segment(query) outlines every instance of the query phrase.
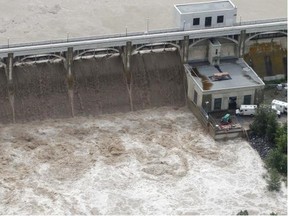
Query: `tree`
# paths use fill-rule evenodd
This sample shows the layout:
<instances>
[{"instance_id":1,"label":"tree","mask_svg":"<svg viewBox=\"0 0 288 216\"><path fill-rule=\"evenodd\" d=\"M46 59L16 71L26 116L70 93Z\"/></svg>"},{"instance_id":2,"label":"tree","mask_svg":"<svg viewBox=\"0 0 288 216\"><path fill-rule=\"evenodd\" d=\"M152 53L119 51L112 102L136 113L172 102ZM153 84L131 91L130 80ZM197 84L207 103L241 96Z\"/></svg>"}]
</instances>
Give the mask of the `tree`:
<instances>
[{"instance_id":1,"label":"tree","mask_svg":"<svg viewBox=\"0 0 288 216\"><path fill-rule=\"evenodd\" d=\"M241 209L241 211L236 214L239 215L249 215L247 210L242 211Z\"/></svg>"},{"instance_id":2,"label":"tree","mask_svg":"<svg viewBox=\"0 0 288 216\"><path fill-rule=\"evenodd\" d=\"M271 191L279 191L281 187L280 176L276 169L271 169L269 173L269 178L267 180L268 186L268 190Z\"/></svg>"},{"instance_id":3,"label":"tree","mask_svg":"<svg viewBox=\"0 0 288 216\"><path fill-rule=\"evenodd\" d=\"M276 132L276 138L275 138L277 149L278 147L279 151L287 155L287 123L283 125L284 126L279 127L277 131Z\"/></svg>"},{"instance_id":4,"label":"tree","mask_svg":"<svg viewBox=\"0 0 288 216\"><path fill-rule=\"evenodd\" d=\"M260 106L257 110L256 114L255 115L253 123L250 125L250 129L257 135L261 137L267 137L269 141L271 141L273 144L276 136L276 132L279 126L278 127L277 117L275 113L270 107Z\"/></svg>"},{"instance_id":5,"label":"tree","mask_svg":"<svg viewBox=\"0 0 288 216\"><path fill-rule=\"evenodd\" d=\"M267 122L266 131L266 135L269 141L273 142L274 143L276 135L276 132L279 126L278 125L277 118L275 113L268 113L267 116Z\"/></svg>"},{"instance_id":6,"label":"tree","mask_svg":"<svg viewBox=\"0 0 288 216\"><path fill-rule=\"evenodd\" d=\"M271 168L275 169L279 172L283 174L287 174L287 155L284 154L277 148L273 149L268 153L266 160L266 163L269 168Z\"/></svg>"}]
</instances>

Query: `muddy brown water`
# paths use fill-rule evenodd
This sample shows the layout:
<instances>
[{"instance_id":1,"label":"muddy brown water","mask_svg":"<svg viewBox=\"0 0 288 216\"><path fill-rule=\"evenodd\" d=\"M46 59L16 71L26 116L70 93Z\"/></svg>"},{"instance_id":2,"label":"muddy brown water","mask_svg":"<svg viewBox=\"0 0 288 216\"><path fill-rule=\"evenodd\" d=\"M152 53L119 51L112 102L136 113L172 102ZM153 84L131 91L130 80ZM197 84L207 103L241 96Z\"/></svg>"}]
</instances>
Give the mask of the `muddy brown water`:
<instances>
[{"instance_id":1,"label":"muddy brown water","mask_svg":"<svg viewBox=\"0 0 288 216\"><path fill-rule=\"evenodd\" d=\"M73 101L71 101L68 95L67 74L63 63L44 63L15 66L13 69L13 75L15 118L16 122L23 122L53 118L66 118L72 116L72 104L75 116L85 116L121 112L127 112L131 111L130 99L121 57L119 56L108 56L104 57L78 60L74 61L73 73L75 78L73 93ZM183 67L178 51L165 51L163 52L152 52L141 54L136 54L132 56L131 67L132 80L131 95L133 110L138 110L164 106L175 106L179 107L184 105L185 101L183 75ZM9 101L8 92L8 86L5 71L2 67L0 73L0 123L13 122L12 109Z\"/></svg>"}]
</instances>

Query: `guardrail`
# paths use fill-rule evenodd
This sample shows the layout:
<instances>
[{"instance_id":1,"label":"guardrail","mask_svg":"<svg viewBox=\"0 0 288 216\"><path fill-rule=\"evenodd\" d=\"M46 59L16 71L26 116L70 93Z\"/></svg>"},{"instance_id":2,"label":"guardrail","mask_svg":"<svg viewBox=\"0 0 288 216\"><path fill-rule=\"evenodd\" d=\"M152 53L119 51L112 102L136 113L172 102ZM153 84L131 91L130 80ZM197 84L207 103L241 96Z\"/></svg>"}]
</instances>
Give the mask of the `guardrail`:
<instances>
[{"instance_id":1,"label":"guardrail","mask_svg":"<svg viewBox=\"0 0 288 216\"><path fill-rule=\"evenodd\" d=\"M125 45L127 41L132 41L133 44L156 43L183 39L184 35L189 35L190 39L194 38L209 37L214 37L232 34L239 34L241 30L247 30L247 33L262 31L273 31L287 29L287 19L274 19L270 20L251 21L232 26L219 28L209 28L194 30L182 30L178 28L159 30L144 32L139 32L123 34L118 34L99 36L88 37L46 41L27 43L12 44L0 46L0 57L4 57L8 52L12 52L16 55L24 55L39 54L45 52L55 52L64 51L68 47L72 47L76 50L101 48Z\"/></svg>"},{"instance_id":2,"label":"guardrail","mask_svg":"<svg viewBox=\"0 0 288 216\"><path fill-rule=\"evenodd\" d=\"M241 22L243 21L238 22L235 24L234 24L235 26L248 25L261 24L269 22L269 23L276 22L280 22L287 21L287 18L274 18L276 19L271 19L257 20L249 21L245 21Z\"/></svg>"},{"instance_id":3,"label":"guardrail","mask_svg":"<svg viewBox=\"0 0 288 216\"><path fill-rule=\"evenodd\" d=\"M77 38L57 39L58 40L41 41L25 43L10 44L4 45L0 45L0 49L5 48L23 47L28 46L42 45L49 44L54 44L70 42L75 42L93 40L97 40L111 38L127 37L134 36L148 35L159 34L176 32L183 31L188 31L190 30L185 30L182 28L169 28L171 29L166 29L154 30L146 32L141 32L121 33L109 35L93 36ZM235 26L251 25L260 24L278 22L287 22L287 18L278 18L276 19L257 20L251 21L238 22L233 25ZM208 29L213 29L212 27L210 28L205 28ZM202 30L200 29L194 29L197 30Z\"/></svg>"}]
</instances>

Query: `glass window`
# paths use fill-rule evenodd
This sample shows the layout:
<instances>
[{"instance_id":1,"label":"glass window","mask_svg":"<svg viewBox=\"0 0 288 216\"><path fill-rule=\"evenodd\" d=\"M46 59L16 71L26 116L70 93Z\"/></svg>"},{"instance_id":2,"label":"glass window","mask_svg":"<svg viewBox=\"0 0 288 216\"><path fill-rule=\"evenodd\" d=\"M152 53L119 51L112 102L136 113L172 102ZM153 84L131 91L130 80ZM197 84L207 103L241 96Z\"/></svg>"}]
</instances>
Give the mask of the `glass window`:
<instances>
[{"instance_id":1,"label":"glass window","mask_svg":"<svg viewBox=\"0 0 288 216\"><path fill-rule=\"evenodd\" d=\"M251 103L251 95L245 95L244 98L244 103L242 104L246 105L250 105Z\"/></svg>"},{"instance_id":2,"label":"glass window","mask_svg":"<svg viewBox=\"0 0 288 216\"><path fill-rule=\"evenodd\" d=\"M217 16L217 23L223 23L224 21L224 16L223 15L221 16Z\"/></svg>"},{"instance_id":3,"label":"glass window","mask_svg":"<svg viewBox=\"0 0 288 216\"><path fill-rule=\"evenodd\" d=\"M221 110L222 98L215 98L214 101L214 110Z\"/></svg>"},{"instance_id":4,"label":"glass window","mask_svg":"<svg viewBox=\"0 0 288 216\"><path fill-rule=\"evenodd\" d=\"M200 18L194 18L193 21L193 25L199 25L200 23Z\"/></svg>"},{"instance_id":5,"label":"glass window","mask_svg":"<svg viewBox=\"0 0 288 216\"><path fill-rule=\"evenodd\" d=\"M206 17L205 20L205 27L207 27L211 26L212 21L212 17Z\"/></svg>"}]
</instances>

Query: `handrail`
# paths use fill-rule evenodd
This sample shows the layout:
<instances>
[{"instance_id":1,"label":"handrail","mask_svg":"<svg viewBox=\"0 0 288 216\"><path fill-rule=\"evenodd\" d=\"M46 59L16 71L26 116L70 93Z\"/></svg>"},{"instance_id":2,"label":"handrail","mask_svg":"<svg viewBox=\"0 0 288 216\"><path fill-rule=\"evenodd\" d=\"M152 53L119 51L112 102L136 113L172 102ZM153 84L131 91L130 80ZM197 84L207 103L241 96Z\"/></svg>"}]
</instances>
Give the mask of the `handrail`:
<instances>
[{"instance_id":1,"label":"handrail","mask_svg":"<svg viewBox=\"0 0 288 216\"><path fill-rule=\"evenodd\" d=\"M150 34L148 35L154 34L169 33L183 31L188 31L180 28L173 28L169 29L152 30L148 32L141 32L121 33L109 35L93 36L74 38L60 39L45 41L39 41L35 42L23 43L4 45L0 45L0 49L3 48L9 48L31 46L39 45L52 44L62 43L69 42L75 42L91 40L95 40L111 38L127 37L132 36L138 36L145 35ZM279 22L287 22L287 18L278 18L274 19L256 20L250 21L238 22L233 25L235 26L251 25L258 24L268 23ZM200 29L195 29L198 30L202 30Z\"/></svg>"},{"instance_id":2,"label":"handrail","mask_svg":"<svg viewBox=\"0 0 288 216\"><path fill-rule=\"evenodd\" d=\"M180 30L179 28L162 30L158 30L146 32L138 32L126 34L116 34L108 36L87 37L62 40L55 40L38 42L28 43L24 43L4 45L0 46L0 54L4 55L10 52L14 52L16 56L18 51L18 55L23 55L20 53L25 53L26 56L38 50L38 53L47 50L55 52L64 51L68 47L73 47L77 50L84 49L88 47L97 48L112 46L123 46L128 41L133 41L134 44L153 43L161 41L180 40L184 35L189 35L189 38L207 37L220 36L224 34L238 34L242 30L247 30L247 32L256 32L260 30L264 31L268 29L274 29L283 28L287 29L287 19L273 19L271 23L269 20L261 21L263 23L251 24L251 23L244 25L244 24L225 27L219 28L199 29L195 30Z\"/></svg>"},{"instance_id":3,"label":"handrail","mask_svg":"<svg viewBox=\"0 0 288 216\"><path fill-rule=\"evenodd\" d=\"M280 22L287 21L287 18L276 18L272 19L268 19L258 20L245 21L241 21L234 24L235 26L246 25L258 24L267 23L269 21L270 23L275 22Z\"/></svg>"}]
</instances>

